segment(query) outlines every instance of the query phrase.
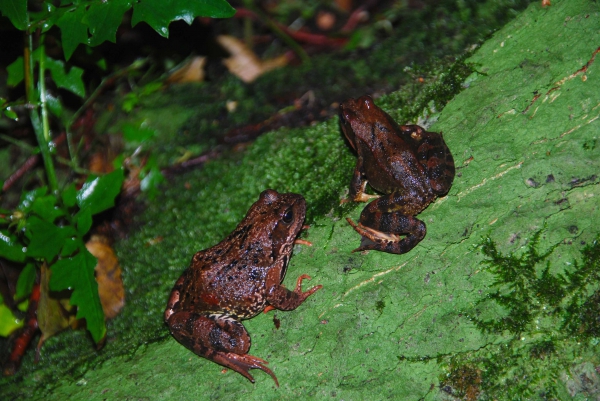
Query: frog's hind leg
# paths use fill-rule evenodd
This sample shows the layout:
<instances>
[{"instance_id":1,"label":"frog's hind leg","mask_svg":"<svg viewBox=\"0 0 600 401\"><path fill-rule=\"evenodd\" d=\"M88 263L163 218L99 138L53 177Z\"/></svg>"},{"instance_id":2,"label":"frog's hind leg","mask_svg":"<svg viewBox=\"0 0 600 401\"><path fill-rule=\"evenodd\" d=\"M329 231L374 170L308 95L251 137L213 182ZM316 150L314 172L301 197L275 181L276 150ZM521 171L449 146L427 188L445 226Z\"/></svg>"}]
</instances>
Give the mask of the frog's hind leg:
<instances>
[{"instance_id":1,"label":"frog's hind leg","mask_svg":"<svg viewBox=\"0 0 600 401\"><path fill-rule=\"evenodd\" d=\"M419 143L417 151L417 158L419 162L427 172L427 176L430 180L430 184L434 192L438 196L443 196L448 193L455 176L455 166L453 157L443 138L441 133L427 132L422 128L417 125L407 125L399 127L404 135L410 135L412 139Z\"/></svg>"},{"instance_id":2,"label":"frog's hind leg","mask_svg":"<svg viewBox=\"0 0 600 401\"><path fill-rule=\"evenodd\" d=\"M384 213L380 212L372 213L367 209L363 210L358 226L351 219L347 219L354 229L362 236L361 241L361 246L353 251L376 250L397 254L402 254L407 252L414 248L426 235L426 225L420 220L411 216L405 216L398 212ZM402 239L402 235L407 235L403 238Z\"/></svg>"},{"instance_id":3,"label":"frog's hind leg","mask_svg":"<svg viewBox=\"0 0 600 401\"><path fill-rule=\"evenodd\" d=\"M179 312L174 314L169 318L168 322L172 335L183 345L198 355L206 358L233 370L241 374L254 383L254 378L249 374L249 369L259 369L270 375L279 388L278 381L274 373L266 366L268 362L260 358L246 354L250 348L251 342L248 333L240 322L225 314L196 313L192 312Z\"/></svg>"}]
</instances>

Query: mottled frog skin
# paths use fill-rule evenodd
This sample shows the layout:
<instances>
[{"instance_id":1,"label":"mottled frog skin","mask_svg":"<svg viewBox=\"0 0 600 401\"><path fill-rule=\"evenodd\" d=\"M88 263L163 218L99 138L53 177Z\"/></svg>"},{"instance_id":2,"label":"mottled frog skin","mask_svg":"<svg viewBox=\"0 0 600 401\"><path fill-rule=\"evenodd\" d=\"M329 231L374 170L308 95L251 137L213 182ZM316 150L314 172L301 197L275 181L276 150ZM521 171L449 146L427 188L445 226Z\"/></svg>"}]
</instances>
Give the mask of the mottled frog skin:
<instances>
[{"instance_id":1,"label":"mottled frog skin","mask_svg":"<svg viewBox=\"0 0 600 401\"><path fill-rule=\"evenodd\" d=\"M173 336L183 345L199 355L238 372L253 382L249 369L260 369L269 374L278 383L276 376L266 365L267 361L247 354L251 344L249 335L240 321L251 318L266 309L293 310L303 303L306 298L323 287L319 285L305 292L301 290L301 280L311 278L304 274L298 278L296 288L292 292L280 284L284 278L294 242L303 226L306 207L304 198L300 195L290 193L280 194L273 190L265 190L233 232L219 244L195 254L189 267L176 282L169 299L164 318Z\"/></svg>"},{"instance_id":2,"label":"mottled frog skin","mask_svg":"<svg viewBox=\"0 0 600 401\"><path fill-rule=\"evenodd\" d=\"M416 246L426 235L426 225L414 216L418 214L437 198L447 194L452 184L455 174L454 160L441 134L426 131L418 125L399 125L386 113L375 105L371 97L365 95L357 99L350 99L340 104L340 125L351 146L357 151L358 158L350 188L351 200L365 202L372 198L378 198L366 206L357 225L350 219L346 219L362 237L361 246L353 251L374 250L398 254L406 253ZM382 197L364 194L365 188L368 182L377 191L383 193Z\"/></svg>"}]
</instances>

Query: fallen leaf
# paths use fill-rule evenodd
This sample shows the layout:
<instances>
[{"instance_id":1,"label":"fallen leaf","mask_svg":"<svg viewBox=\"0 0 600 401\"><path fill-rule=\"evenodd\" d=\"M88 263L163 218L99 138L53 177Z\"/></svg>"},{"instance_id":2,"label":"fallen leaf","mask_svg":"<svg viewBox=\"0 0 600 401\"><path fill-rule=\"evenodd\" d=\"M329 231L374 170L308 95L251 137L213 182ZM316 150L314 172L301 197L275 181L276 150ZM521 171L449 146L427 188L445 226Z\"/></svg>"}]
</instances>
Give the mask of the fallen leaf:
<instances>
[{"instance_id":1,"label":"fallen leaf","mask_svg":"<svg viewBox=\"0 0 600 401\"><path fill-rule=\"evenodd\" d=\"M285 55L263 61L241 41L234 37L226 35L221 35L217 37L218 43L226 49L232 56L222 61L230 72L240 78L243 82L248 83L252 82L261 75L271 70L287 65L288 61Z\"/></svg>"},{"instance_id":2,"label":"fallen leaf","mask_svg":"<svg viewBox=\"0 0 600 401\"><path fill-rule=\"evenodd\" d=\"M99 260L95 268L96 278L98 285L98 290L101 303L105 318L110 319L115 317L123 307L125 302L125 293L121 275L121 269L117 258L106 237L94 234L86 244L86 247L91 254Z\"/></svg>"},{"instance_id":3,"label":"fallen leaf","mask_svg":"<svg viewBox=\"0 0 600 401\"><path fill-rule=\"evenodd\" d=\"M75 320L75 316L66 309L61 300L50 295L49 283L51 270L50 272L45 262L41 265L40 286L40 296L37 313L38 327L42 333L37 346L38 353L45 341L52 336L70 326Z\"/></svg>"},{"instance_id":4,"label":"fallen leaf","mask_svg":"<svg viewBox=\"0 0 600 401\"><path fill-rule=\"evenodd\" d=\"M203 82L205 77L204 67L206 63L206 57L202 56L194 56L185 63L179 68L172 72L166 80L168 84L177 83Z\"/></svg>"}]
</instances>

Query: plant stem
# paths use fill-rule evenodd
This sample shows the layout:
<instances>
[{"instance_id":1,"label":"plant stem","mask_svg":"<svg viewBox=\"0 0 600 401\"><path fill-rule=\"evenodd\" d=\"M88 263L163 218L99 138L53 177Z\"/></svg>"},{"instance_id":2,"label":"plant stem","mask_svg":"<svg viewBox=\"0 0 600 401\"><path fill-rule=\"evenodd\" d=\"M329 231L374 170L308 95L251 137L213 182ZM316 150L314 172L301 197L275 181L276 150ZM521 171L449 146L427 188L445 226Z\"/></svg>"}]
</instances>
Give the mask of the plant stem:
<instances>
[{"instance_id":1,"label":"plant stem","mask_svg":"<svg viewBox=\"0 0 600 401\"><path fill-rule=\"evenodd\" d=\"M36 99L36 95L33 76L33 61L31 57L33 48L32 32L27 32L28 37L27 46L25 49L24 65L26 77L28 74L30 79L26 80L28 101L30 105L30 117L43 160L48 180L49 187L52 193L56 193L58 189L58 185L55 171L49 146L50 138L49 120L48 116L46 100L45 71L45 53L43 35L40 39L40 46L39 74L38 78L39 82L39 94L40 100ZM41 104L41 120L38 108L38 100Z\"/></svg>"}]
</instances>

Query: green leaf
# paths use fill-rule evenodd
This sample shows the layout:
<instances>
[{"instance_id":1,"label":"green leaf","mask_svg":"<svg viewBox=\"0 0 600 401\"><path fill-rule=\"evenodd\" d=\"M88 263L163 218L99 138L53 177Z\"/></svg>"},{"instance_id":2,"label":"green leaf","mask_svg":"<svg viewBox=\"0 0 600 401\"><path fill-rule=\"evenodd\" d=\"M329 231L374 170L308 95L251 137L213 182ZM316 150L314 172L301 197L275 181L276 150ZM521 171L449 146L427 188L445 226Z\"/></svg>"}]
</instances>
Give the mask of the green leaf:
<instances>
[{"instance_id":1,"label":"green leaf","mask_svg":"<svg viewBox=\"0 0 600 401\"><path fill-rule=\"evenodd\" d=\"M23 321L15 317L11 310L3 303L0 306L0 336L6 337L10 335L13 331L23 326Z\"/></svg>"},{"instance_id":2,"label":"green leaf","mask_svg":"<svg viewBox=\"0 0 600 401\"><path fill-rule=\"evenodd\" d=\"M138 94L134 92L130 92L124 96L122 104L122 109L127 113L131 112L134 108L139 102L139 96Z\"/></svg>"},{"instance_id":3,"label":"green leaf","mask_svg":"<svg viewBox=\"0 0 600 401\"><path fill-rule=\"evenodd\" d=\"M84 7L78 7L65 13L56 21L56 25L60 28L63 49L66 61L68 60L76 49L79 44L83 43L87 43L88 37L88 26L83 22L86 10Z\"/></svg>"},{"instance_id":4,"label":"green leaf","mask_svg":"<svg viewBox=\"0 0 600 401\"><path fill-rule=\"evenodd\" d=\"M128 142L133 144L137 146L139 144L155 136L156 135L156 131L150 127L144 126L144 123L140 124L127 123L122 126L123 135L124 139Z\"/></svg>"},{"instance_id":5,"label":"green leaf","mask_svg":"<svg viewBox=\"0 0 600 401\"><path fill-rule=\"evenodd\" d=\"M96 46L106 41L116 42L116 32L122 20L124 14L131 6L134 1L127 0L100 2L88 2L89 7L83 18L83 22L88 25L91 36L88 40L89 46Z\"/></svg>"},{"instance_id":6,"label":"green leaf","mask_svg":"<svg viewBox=\"0 0 600 401\"><path fill-rule=\"evenodd\" d=\"M61 194L63 204L67 207L69 208L73 207L76 203L76 198L77 192L74 184L71 184L64 188L64 189Z\"/></svg>"},{"instance_id":7,"label":"green leaf","mask_svg":"<svg viewBox=\"0 0 600 401\"><path fill-rule=\"evenodd\" d=\"M85 91L84 84L82 79L83 69L76 67L71 67L69 71L66 73L65 65L63 61L46 58L46 67L51 73L53 79L57 85L81 97L85 97Z\"/></svg>"},{"instance_id":8,"label":"green leaf","mask_svg":"<svg viewBox=\"0 0 600 401\"><path fill-rule=\"evenodd\" d=\"M30 26L32 30L40 28L43 34L53 27L56 23L69 8L64 7L60 8L55 7L51 2L47 0L41 4L40 12L29 11L30 21Z\"/></svg>"},{"instance_id":9,"label":"green leaf","mask_svg":"<svg viewBox=\"0 0 600 401\"><path fill-rule=\"evenodd\" d=\"M104 71L106 71L108 67L107 64L106 59L102 58L103 59L98 60L96 64L98 67Z\"/></svg>"},{"instance_id":10,"label":"green leaf","mask_svg":"<svg viewBox=\"0 0 600 401\"><path fill-rule=\"evenodd\" d=\"M21 30L25 30L27 27L27 0L2 0L0 3L0 13L9 18L11 22L17 29Z\"/></svg>"},{"instance_id":11,"label":"green leaf","mask_svg":"<svg viewBox=\"0 0 600 401\"><path fill-rule=\"evenodd\" d=\"M8 75L7 84L14 87L22 82L24 78L24 61L23 57L18 57L14 62L10 64L7 68Z\"/></svg>"},{"instance_id":12,"label":"green leaf","mask_svg":"<svg viewBox=\"0 0 600 401\"><path fill-rule=\"evenodd\" d=\"M16 237L6 230L0 230L0 256L8 260L16 262L24 262L26 254L23 249L25 247L20 243Z\"/></svg>"},{"instance_id":13,"label":"green leaf","mask_svg":"<svg viewBox=\"0 0 600 401\"><path fill-rule=\"evenodd\" d=\"M56 206L57 200L54 195L43 195L35 198L32 202L30 212L35 213L44 220L50 223L53 223L57 217L64 216L65 212L60 208Z\"/></svg>"},{"instance_id":14,"label":"green leaf","mask_svg":"<svg viewBox=\"0 0 600 401\"><path fill-rule=\"evenodd\" d=\"M82 236L88 232L92 225L92 215L89 207L82 209L76 214L75 219L76 224L78 233Z\"/></svg>"},{"instance_id":15,"label":"green leaf","mask_svg":"<svg viewBox=\"0 0 600 401\"><path fill-rule=\"evenodd\" d=\"M132 27L142 21L146 22L162 36L168 37L168 27L170 22L181 19L185 20L188 24L192 23L194 18L200 16L215 18L227 18L235 15L235 10L225 0L207 0L199 1L177 0L142 0L135 4L132 19Z\"/></svg>"},{"instance_id":16,"label":"green leaf","mask_svg":"<svg viewBox=\"0 0 600 401\"><path fill-rule=\"evenodd\" d=\"M54 291L60 291L68 289L73 291L70 299L70 303L78 307L77 316L78 319L82 318L86 319L86 325L96 343L102 340L106 333L106 329L104 321L104 316L98 293L98 285L95 279L94 270L98 260L82 245L79 253L72 257L59 260L51 266L50 289Z\"/></svg>"},{"instance_id":17,"label":"green leaf","mask_svg":"<svg viewBox=\"0 0 600 401\"><path fill-rule=\"evenodd\" d=\"M61 234L60 229L53 224L45 221L35 216L33 216L27 219L26 228L26 236L31 240L27 248L27 256L37 258L43 258L47 260L52 260L59 252L63 244L63 238Z\"/></svg>"},{"instance_id":18,"label":"green leaf","mask_svg":"<svg viewBox=\"0 0 600 401\"><path fill-rule=\"evenodd\" d=\"M82 243L83 245L83 240L79 237L70 237L65 240L63 247L60 254L61 257L68 257L73 255L81 246Z\"/></svg>"},{"instance_id":19,"label":"green leaf","mask_svg":"<svg viewBox=\"0 0 600 401\"><path fill-rule=\"evenodd\" d=\"M122 169L119 169L100 177L90 177L77 194L77 203L81 209L89 208L91 215L96 214L109 208L114 206L114 200L120 192L124 177Z\"/></svg>"},{"instance_id":20,"label":"green leaf","mask_svg":"<svg viewBox=\"0 0 600 401\"><path fill-rule=\"evenodd\" d=\"M25 235L31 241L27 247L27 256L35 258L42 258L49 262L56 257L60 251L66 239L74 233L73 227L58 227L53 224L43 220L36 216L32 216L27 219Z\"/></svg>"},{"instance_id":21,"label":"green leaf","mask_svg":"<svg viewBox=\"0 0 600 401\"><path fill-rule=\"evenodd\" d=\"M60 118L61 117L63 113L63 109L62 104L60 98L49 93L46 93L46 103L51 113Z\"/></svg>"},{"instance_id":22,"label":"green leaf","mask_svg":"<svg viewBox=\"0 0 600 401\"><path fill-rule=\"evenodd\" d=\"M147 194L150 199L153 199L158 193L158 187L165 179L161 172L157 162L156 157L151 156L148 160L146 165L140 174L142 178L140 185L140 189Z\"/></svg>"},{"instance_id":23,"label":"green leaf","mask_svg":"<svg viewBox=\"0 0 600 401\"><path fill-rule=\"evenodd\" d=\"M35 282L36 272L35 265L32 263L28 263L24 267L19 276L16 287L16 291L14 297L17 301L25 298L29 296Z\"/></svg>"},{"instance_id":24,"label":"green leaf","mask_svg":"<svg viewBox=\"0 0 600 401\"><path fill-rule=\"evenodd\" d=\"M18 115L9 107L4 110L4 112L5 116L10 119L17 121L18 119Z\"/></svg>"},{"instance_id":25,"label":"green leaf","mask_svg":"<svg viewBox=\"0 0 600 401\"><path fill-rule=\"evenodd\" d=\"M35 199L38 197L43 196L47 193L47 187L43 186L45 187L40 187L30 191L22 193L20 202L17 209L25 213L29 212Z\"/></svg>"}]
</instances>

